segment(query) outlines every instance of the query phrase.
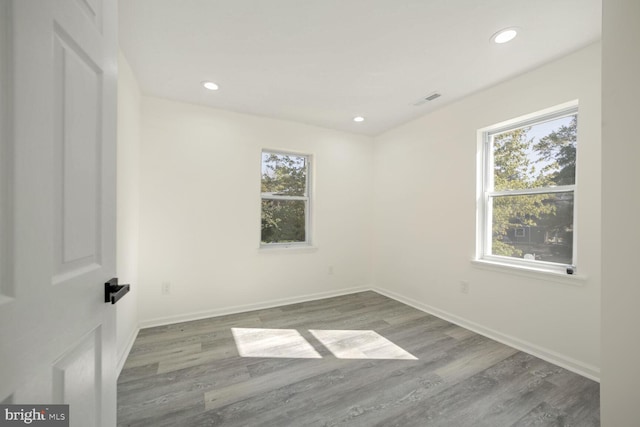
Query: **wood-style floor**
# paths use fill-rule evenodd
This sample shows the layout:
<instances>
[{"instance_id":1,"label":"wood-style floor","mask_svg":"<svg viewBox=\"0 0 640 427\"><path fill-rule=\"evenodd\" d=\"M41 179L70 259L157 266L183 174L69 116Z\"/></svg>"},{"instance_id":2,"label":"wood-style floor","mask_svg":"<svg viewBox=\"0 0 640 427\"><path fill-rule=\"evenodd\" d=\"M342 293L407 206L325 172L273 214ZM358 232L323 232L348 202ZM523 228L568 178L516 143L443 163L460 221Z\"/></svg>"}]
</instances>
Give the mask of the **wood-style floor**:
<instances>
[{"instance_id":1,"label":"wood-style floor","mask_svg":"<svg viewBox=\"0 0 640 427\"><path fill-rule=\"evenodd\" d=\"M571 372L373 292L365 292L334 298L141 330L120 376L118 384L118 426L243 426L277 427L294 426L444 426L449 427L554 426L599 427L599 384Z\"/></svg>"}]
</instances>

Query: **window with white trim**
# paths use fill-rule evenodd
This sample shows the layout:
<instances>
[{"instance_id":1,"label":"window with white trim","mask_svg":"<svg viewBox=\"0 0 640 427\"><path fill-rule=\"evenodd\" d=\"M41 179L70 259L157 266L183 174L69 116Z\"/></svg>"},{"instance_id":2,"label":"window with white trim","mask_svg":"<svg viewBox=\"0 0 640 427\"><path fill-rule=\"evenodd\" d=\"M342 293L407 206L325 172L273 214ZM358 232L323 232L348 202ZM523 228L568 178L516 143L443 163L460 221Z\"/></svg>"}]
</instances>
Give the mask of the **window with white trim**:
<instances>
[{"instance_id":1,"label":"window with white trim","mask_svg":"<svg viewBox=\"0 0 640 427\"><path fill-rule=\"evenodd\" d=\"M261 246L298 246L310 244L309 228L310 218L310 155L264 150L262 151L261 173Z\"/></svg>"},{"instance_id":2,"label":"window with white trim","mask_svg":"<svg viewBox=\"0 0 640 427\"><path fill-rule=\"evenodd\" d=\"M573 274L575 267L575 246L574 205L576 186L576 175L578 108L576 104L572 106L492 127L479 131L482 141L481 194L479 198L478 221L478 259L552 271L560 271Z\"/></svg>"}]
</instances>

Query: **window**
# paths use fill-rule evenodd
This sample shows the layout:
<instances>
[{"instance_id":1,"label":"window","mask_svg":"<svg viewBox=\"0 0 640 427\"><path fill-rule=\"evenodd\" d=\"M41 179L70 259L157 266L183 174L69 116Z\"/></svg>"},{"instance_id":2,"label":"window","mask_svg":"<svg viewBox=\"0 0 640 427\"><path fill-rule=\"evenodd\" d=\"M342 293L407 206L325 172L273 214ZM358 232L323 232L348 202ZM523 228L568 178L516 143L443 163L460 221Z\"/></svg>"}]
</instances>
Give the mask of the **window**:
<instances>
[{"instance_id":1,"label":"window","mask_svg":"<svg viewBox=\"0 0 640 427\"><path fill-rule=\"evenodd\" d=\"M310 206L309 185L309 164L310 156L283 152L263 151L262 156L261 201L261 246L282 246L305 245L310 244L309 231L309 210Z\"/></svg>"},{"instance_id":2,"label":"window","mask_svg":"<svg viewBox=\"0 0 640 427\"><path fill-rule=\"evenodd\" d=\"M577 104L571 106L488 128L480 131L483 151L481 183L482 193L479 198L478 221L478 259L554 271L565 271L572 275L575 263L574 242L574 202L576 187L576 167L578 115Z\"/></svg>"}]
</instances>

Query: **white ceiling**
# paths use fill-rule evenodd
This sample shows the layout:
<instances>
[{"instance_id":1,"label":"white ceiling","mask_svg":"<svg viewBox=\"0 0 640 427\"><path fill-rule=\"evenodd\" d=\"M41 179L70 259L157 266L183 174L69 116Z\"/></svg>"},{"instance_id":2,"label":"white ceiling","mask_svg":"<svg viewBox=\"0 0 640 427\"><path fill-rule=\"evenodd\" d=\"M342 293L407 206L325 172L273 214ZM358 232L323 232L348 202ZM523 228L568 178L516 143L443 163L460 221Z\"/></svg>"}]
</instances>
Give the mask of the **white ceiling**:
<instances>
[{"instance_id":1,"label":"white ceiling","mask_svg":"<svg viewBox=\"0 0 640 427\"><path fill-rule=\"evenodd\" d=\"M120 0L120 44L145 94L241 112L296 121L344 131L375 135L462 97L578 49L599 39L601 31L601 0ZM504 27L520 27L519 36L510 43L500 46L490 42L491 35ZM443 94L439 99L419 106L412 104L435 90ZM217 92L208 91L199 84L205 80L215 81L221 87ZM352 118L358 115L366 116L365 123L353 123Z\"/></svg>"}]
</instances>

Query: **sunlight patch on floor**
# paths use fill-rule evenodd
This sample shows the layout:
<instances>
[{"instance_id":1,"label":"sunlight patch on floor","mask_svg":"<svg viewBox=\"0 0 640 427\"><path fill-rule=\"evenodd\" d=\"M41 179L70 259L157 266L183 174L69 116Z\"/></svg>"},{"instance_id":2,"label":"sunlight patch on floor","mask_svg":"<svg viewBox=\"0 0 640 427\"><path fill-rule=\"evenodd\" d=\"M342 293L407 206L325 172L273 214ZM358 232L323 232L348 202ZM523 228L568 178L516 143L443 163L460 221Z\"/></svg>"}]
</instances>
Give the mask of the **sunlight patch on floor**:
<instances>
[{"instance_id":1,"label":"sunlight patch on floor","mask_svg":"<svg viewBox=\"0 0 640 427\"><path fill-rule=\"evenodd\" d=\"M305 338L301 336L299 332L293 329L274 329L252 328L231 328L232 333L235 340L239 355L243 357L297 358L320 358L322 357Z\"/></svg>"},{"instance_id":2,"label":"sunlight patch on floor","mask_svg":"<svg viewBox=\"0 0 640 427\"><path fill-rule=\"evenodd\" d=\"M309 332L335 355L336 358L345 359L388 359L411 360L419 360L414 356L408 352L374 331L368 330L310 330Z\"/></svg>"},{"instance_id":3,"label":"sunlight patch on floor","mask_svg":"<svg viewBox=\"0 0 640 427\"><path fill-rule=\"evenodd\" d=\"M376 359L399 360L418 360L418 358L374 331L370 330L308 330L312 335L338 359ZM291 358L323 358L318 352L296 329L231 328L240 357Z\"/></svg>"}]
</instances>

